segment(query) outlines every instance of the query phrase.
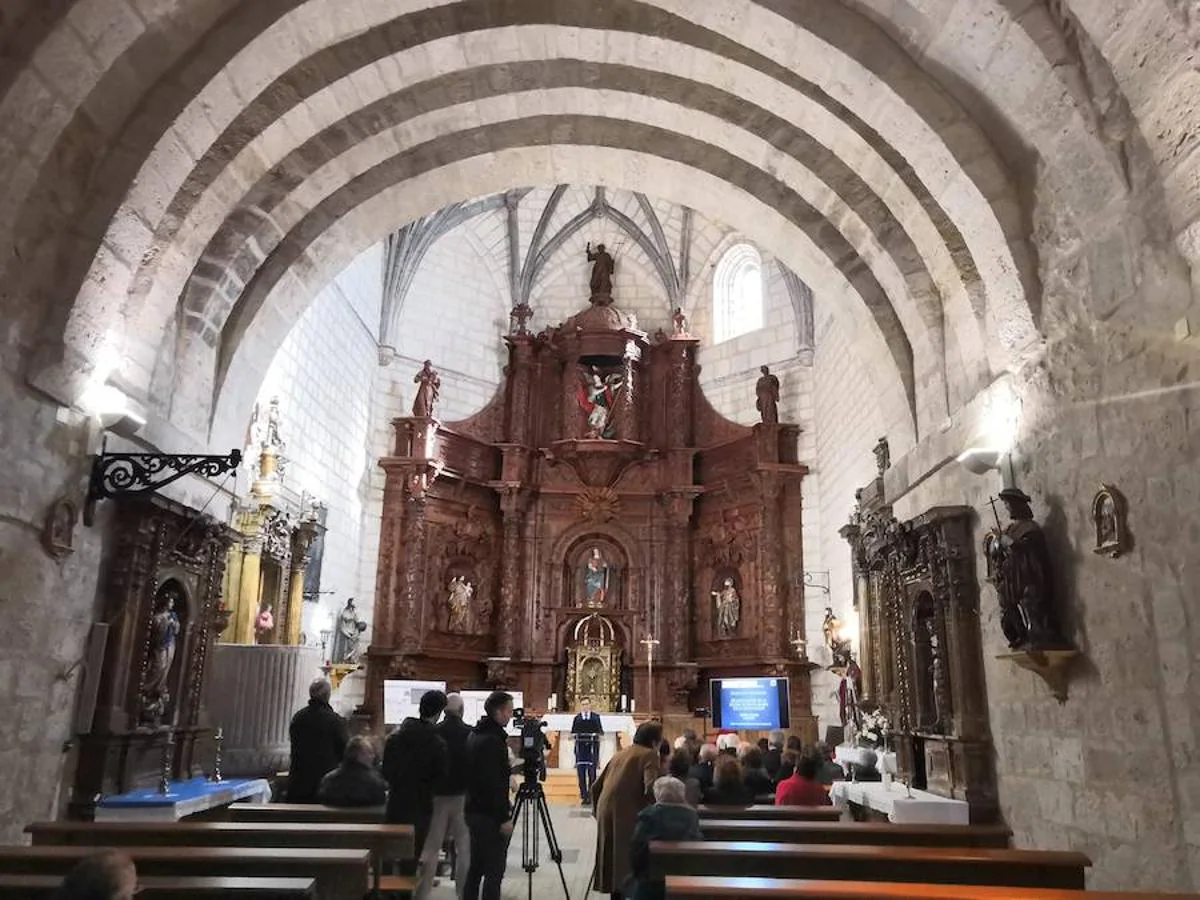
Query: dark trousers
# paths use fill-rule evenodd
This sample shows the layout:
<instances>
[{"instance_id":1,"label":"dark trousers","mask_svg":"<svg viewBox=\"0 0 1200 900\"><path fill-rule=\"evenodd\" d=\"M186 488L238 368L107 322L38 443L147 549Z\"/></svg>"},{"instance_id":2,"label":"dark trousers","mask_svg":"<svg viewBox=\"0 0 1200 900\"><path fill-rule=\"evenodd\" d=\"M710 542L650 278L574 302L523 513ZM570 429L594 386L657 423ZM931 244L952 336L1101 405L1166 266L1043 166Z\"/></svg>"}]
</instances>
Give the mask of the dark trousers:
<instances>
[{"instance_id":1,"label":"dark trousers","mask_svg":"<svg viewBox=\"0 0 1200 900\"><path fill-rule=\"evenodd\" d=\"M467 819L471 843L471 857L463 896L465 900L501 900L501 884L506 866L508 838L500 829L500 824L490 817L468 814Z\"/></svg>"},{"instance_id":2,"label":"dark trousers","mask_svg":"<svg viewBox=\"0 0 1200 900\"><path fill-rule=\"evenodd\" d=\"M415 875L418 870L421 852L432 823L432 809L416 812L408 812L387 816L387 822L397 824L411 824L414 829L414 846L417 850L414 858L404 860L398 863L396 867L401 875Z\"/></svg>"},{"instance_id":3,"label":"dark trousers","mask_svg":"<svg viewBox=\"0 0 1200 900\"><path fill-rule=\"evenodd\" d=\"M576 764L581 801L585 802L589 802L592 788L596 779L596 764L593 762L581 763Z\"/></svg>"}]
</instances>

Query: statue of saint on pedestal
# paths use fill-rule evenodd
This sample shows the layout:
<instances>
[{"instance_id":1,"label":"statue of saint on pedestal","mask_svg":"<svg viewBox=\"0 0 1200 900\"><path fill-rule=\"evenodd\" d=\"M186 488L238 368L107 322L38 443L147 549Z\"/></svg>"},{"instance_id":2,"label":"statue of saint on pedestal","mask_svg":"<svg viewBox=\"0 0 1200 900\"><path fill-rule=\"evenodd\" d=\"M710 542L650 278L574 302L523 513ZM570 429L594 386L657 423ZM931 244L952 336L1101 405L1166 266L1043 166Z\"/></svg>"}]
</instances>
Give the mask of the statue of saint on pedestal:
<instances>
[{"instance_id":1,"label":"statue of saint on pedestal","mask_svg":"<svg viewBox=\"0 0 1200 900\"><path fill-rule=\"evenodd\" d=\"M170 699L168 684L181 626L175 607L176 600L181 599L177 589L168 583L160 590L150 622L150 645L141 695L143 720L155 726L159 725Z\"/></svg>"},{"instance_id":2,"label":"statue of saint on pedestal","mask_svg":"<svg viewBox=\"0 0 1200 900\"><path fill-rule=\"evenodd\" d=\"M260 612L255 622L255 627L257 642L261 644L267 643L274 628L275 624L272 605L268 603Z\"/></svg>"},{"instance_id":3,"label":"statue of saint on pedestal","mask_svg":"<svg viewBox=\"0 0 1200 900\"><path fill-rule=\"evenodd\" d=\"M607 252L604 243L598 244L594 252L589 241L586 247L586 256L588 261L593 263L590 281L590 287L592 298L603 298L611 302L612 284L612 278L615 268L615 262L612 256Z\"/></svg>"},{"instance_id":4,"label":"statue of saint on pedestal","mask_svg":"<svg viewBox=\"0 0 1200 900\"><path fill-rule=\"evenodd\" d=\"M616 403L617 393L623 383L623 377L617 373L611 373L604 377L593 367L587 375L581 371L581 382L578 392L578 399L586 415L586 437L590 439L612 439L616 437L615 421L613 415Z\"/></svg>"},{"instance_id":5,"label":"statue of saint on pedestal","mask_svg":"<svg viewBox=\"0 0 1200 900\"><path fill-rule=\"evenodd\" d=\"M711 592L716 604L716 632L723 637L730 637L736 634L740 620L740 597L732 578L726 577L719 591Z\"/></svg>"},{"instance_id":6,"label":"statue of saint on pedestal","mask_svg":"<svg viewBox=\"0 0 1200 900\"><path fill-rule=\"evenodd\" d=\"M430 360L425 360L421 369L414 378L414 383L419 384L412 406L412 413L413 417L428 418L433 416L435 406L440 394L440 378Z\"/></svg>"},{"instance_id":7,"label":"statue of saint on pedestal","mask_svg":"<svg viewBox=\"0 0 1200 900\"><path fill-rule=\"evenodd\" d=\"M1028 495L1016 488L1005 488L999 495L1011 520L1001 533L990 535L985 547L1000 599L1002 630L1012 650L1041 650L1065 647L1058 623L1055 606L1053 576L1049 550L1044 533L1033 518Z\"/></svg>"},{"instance_id":8,"label":"statue of saint on pedestal","mask_svg":"<svg viewBox=\"0 0 1200 900\"><path fill-rule=\"evenodd\" d=\"M768 366L764 365L759 369L762 373L756 384L756 407L760 414L762 423L769 425L779 424L778 405L780 393L780 381L775 375L771 374Z\"/></svg>"},{"instance_id":9,"label":"statue of saint on pedestal","mask_svg":"<svg viewBox=\"0 0 1200 900\"><path fill-rule=\"evenodd\" d=\"M359 619L353 598L349 598L338 616L334 637L332 659L335 664L347 664L356 662L359 651L359 644L361 636L366 628L366 623Z\"/></svg>"}]
</instances>

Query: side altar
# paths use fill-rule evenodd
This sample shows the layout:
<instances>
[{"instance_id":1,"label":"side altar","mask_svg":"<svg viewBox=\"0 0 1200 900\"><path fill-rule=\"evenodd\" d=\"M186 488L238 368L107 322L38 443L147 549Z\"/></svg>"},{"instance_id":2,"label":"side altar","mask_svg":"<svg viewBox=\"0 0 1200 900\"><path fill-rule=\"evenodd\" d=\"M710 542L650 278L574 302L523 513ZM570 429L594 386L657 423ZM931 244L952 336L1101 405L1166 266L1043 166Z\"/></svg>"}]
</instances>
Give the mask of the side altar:
<instances>
[{"instance_id":1,"label":"side altar","mask_svg":"<svg viewBox=\"0 0 1200 900\"><path fill-rule=\"evenodd\" d=\"M612 302L612 258L597 247L589 304L562 324L533 335L527 328L528 306L514 309L504 381L491 403L469 420L447 423L436 417L441 382L431 360L417 374L412 416L396 419L394 452L379 461L386 474L373 628L363 714L378 716L385 678L445 680L451 689L481 686L521 689L531 706L572 711L586 694L597 712L656 712L678 716L707 704L707 678L737 675L791 676L793 728L815 734L807 661L797 658L791 640L804 629L801 524L802 480L807 471L797 458L799 426L778 422L778 379L764 371L757 393L762 422L751 427L730 422L711 408L698 385L697 341L677 314L674 333L649 336Z\"/></svg>"}]
</instances>

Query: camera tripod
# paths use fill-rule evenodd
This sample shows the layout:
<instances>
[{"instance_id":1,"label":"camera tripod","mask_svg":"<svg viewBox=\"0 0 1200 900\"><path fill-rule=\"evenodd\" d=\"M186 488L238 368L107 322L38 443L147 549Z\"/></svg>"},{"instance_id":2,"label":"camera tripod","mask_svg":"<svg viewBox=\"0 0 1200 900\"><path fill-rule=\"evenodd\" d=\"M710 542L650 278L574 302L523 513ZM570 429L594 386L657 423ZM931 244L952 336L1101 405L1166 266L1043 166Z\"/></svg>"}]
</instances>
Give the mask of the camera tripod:
<instances>
[{"instance_id":1,"label":"camera tripod","mask_svg":"<svg viewBox=\"0 0 1200 900\"><path fill-rule=\"evenodd\" d=\"M540 837L538 829L539 819L550 851L550 857L557 866L566 899L570 900L569 888L562 867L562 853L552 823L544 790L535 773L527 771L524 779L518 788L512 819L514 830L520 828L522 844L522 867L527 875L528 898L533 899L532 876L539 866L539 845Z\"/></svg>"}]
</instances>

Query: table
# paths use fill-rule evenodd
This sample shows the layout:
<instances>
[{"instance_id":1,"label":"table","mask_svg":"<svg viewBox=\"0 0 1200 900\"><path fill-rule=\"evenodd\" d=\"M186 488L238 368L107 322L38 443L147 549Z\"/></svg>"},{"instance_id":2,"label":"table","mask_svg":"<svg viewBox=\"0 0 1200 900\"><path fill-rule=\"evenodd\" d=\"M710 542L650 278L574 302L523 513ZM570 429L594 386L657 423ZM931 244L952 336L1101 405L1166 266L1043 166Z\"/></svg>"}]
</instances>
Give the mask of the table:
<instances>
[{"instance_id":1,"label":"table","mask_svg":"<svg viewBox=\"0 0 1200 900\"><path fill-rule=\"evenodd\" d=\"M903 786L895 783L888 785L878 782L859 783L851 782L835 782L831 788L830 795L835 805L845 808L851 803L872 809L887 816L890 821L900 824L937 824L970 825L969 805L963 801L945 798L925 791L913 790L911 799Z\"/></svg>"},{"instance_id":2,"label":"table","mask_svg":"<svg viewBox=\"0 0 1200 900\"><path fill-rule=\"evenodd\" d=\"M96 807L95 820L99 822L171 822L207 810L239 801L265 803L270 800L271 792L269 783L264 779L234 779L212 783L203 777L186 781L172 782L166 794L159 793L156 788L146 788L104 798Z\"/></svg>"}]
</instances>

